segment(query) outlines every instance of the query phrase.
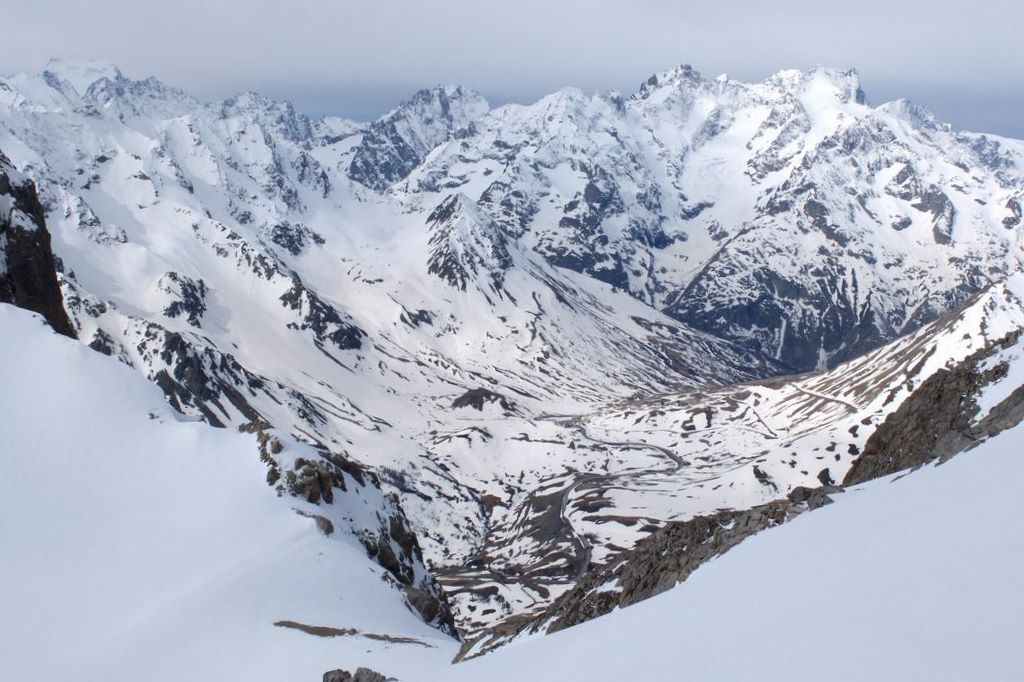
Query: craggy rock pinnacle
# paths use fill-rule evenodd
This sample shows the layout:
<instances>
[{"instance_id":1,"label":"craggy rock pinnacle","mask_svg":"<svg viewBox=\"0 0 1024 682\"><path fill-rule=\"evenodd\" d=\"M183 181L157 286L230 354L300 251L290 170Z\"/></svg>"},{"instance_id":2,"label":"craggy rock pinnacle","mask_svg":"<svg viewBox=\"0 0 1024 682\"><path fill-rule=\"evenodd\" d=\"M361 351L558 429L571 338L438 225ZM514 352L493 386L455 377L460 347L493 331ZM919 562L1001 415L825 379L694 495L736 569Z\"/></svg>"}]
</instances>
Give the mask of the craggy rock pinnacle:
<instances>
[{"instance_id":1,"label":"craggy rock pinnacle","mask_svg":"<svg viewBox=\"0 0 1024 682\"><path fill-rule=\"evenodd\" d=\"M41 314L56 331L67 336L75 337L75 333L64 307L62 295L58 284L55 261L50 244L50 235L45 226L44 211L32 182L20 178L5 156L0 152L0 300Z\"/></svg>"}]
</instances>

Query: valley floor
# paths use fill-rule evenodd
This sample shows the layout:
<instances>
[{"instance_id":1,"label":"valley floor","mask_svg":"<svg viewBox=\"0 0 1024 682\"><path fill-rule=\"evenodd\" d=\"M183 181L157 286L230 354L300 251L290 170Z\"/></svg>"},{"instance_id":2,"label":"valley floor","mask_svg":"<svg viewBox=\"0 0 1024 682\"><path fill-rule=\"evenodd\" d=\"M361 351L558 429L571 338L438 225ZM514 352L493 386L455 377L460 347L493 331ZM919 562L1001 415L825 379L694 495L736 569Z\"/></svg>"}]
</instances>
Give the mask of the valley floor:
<instances>
[{"instance_id":1,"label":"valley floor","mask_svg":"<svg viewBox=\"0 0 1024 682\"><path fill-rule=\"evenodd\" d=\"M837 502L749 540L699 569L686 583L654 599L559 633L517 642L483 658L451 666L458 644L420 622L352 537L339 532L324 540L311 519L281 511L286 503L261 481L267 470L259 460L254 437L185 420L172 411L156 388L117 362L53 333L34 315L0 304L0 386L3 444L0 454L0 679L28 682L74 679L113 682L316 681L328 669L368 666L404 682L542 680L1011 680L1024 678L1018 647L1024 603L1024 538L1015 528L1024 462L1024 427L1018 427L940 466L872 482L835 497ZM416 639L401 643L355 635L323 637L273 625L280 620Z\"/></svg>"}]
</instances>

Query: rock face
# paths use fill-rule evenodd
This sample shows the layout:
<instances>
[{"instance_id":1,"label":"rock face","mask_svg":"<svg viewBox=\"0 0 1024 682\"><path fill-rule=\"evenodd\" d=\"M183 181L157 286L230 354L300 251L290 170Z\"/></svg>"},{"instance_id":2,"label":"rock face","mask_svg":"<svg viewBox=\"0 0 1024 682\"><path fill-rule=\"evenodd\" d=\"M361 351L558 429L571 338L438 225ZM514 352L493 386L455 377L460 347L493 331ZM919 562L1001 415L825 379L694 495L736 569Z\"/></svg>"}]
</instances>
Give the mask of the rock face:
<instances>
[{"instance_id":1,"label":"rock face","mask_svg":"<svg viewBox=\"0 0 1024 682\"><path fill-rule=\"evenodd\" d=\"M485 99L477 93L461 87L439 87L422 90L384 117L372 123L365 132L352 158L348 171L352 179L380 192L410 174L433 148L453 137L464 133L473 123L487 112L489 107Z\"/></svg>"},{"instance_id":2,"label":"rock face","mask_svg":"<svg viewBox=\"0 0 1024 682\"><path fill-rule=\"evenodd\" d=\"M74 331L64 308L63 299L57 279L55 262L50 243L50 235L46 228L43 208L40 203L33 183L21 177L14 169L6 157L0 152L0 300L41 314L57 332L74 338Z\"/></svg>"},{"instance_id":3,"label":"rock face","mask_svg":"<svg viewBox=\"0 0 1024 682\"><path fill-rule=\"evenodd\" d=\"M452 612L444 593L426 567L419 542L397 496L385 493L380 478L372 471L343 455L320 448L305 448L306 456L296 456L285 446L286 438L261 419L256 419L239 427L242 432L257 434L261 459L268 468L267 482L281 494L287 493L310 504L324 507L324 514L298 509L301 515L312 518L325 536L333 535L337 519L343 519L347 528L355 533L370 557L386 570L394 584L405 594L408 605L427 622L452 635L456 634ZM359 522L348 516L353 508L359 509Z\"/></svg>"},{"instance_id":4,"label":"rock face","mask_svg":"<svg viewBox=\"0 0 1024 682\"><path fill-rule=\"evenodd\" d=\"M560 630L649 598L667 590L686 579L695 569L710 559L727 551L750 535L785 522L805 509L786 500L781 500L740 512L724 512L708 517L698 517L690 521L670 524L641 541L634 549L611 564L587 576L570 592L557 601L551 608L552 620L548 632ZM619 591L600 592L595 588L614 581L621 587Z\"/></svg>"},{"instance_id":5,"label":"rock face","mask_svg":"<svg viewBox=\"0 0 1024 682\"><path fill-rule=\"evenodd\" d=\"M811 507L807 500L801 500L795 501L786 499L738 512L726 511L710 516L701 516L685 522L672 523L650 534L629 551L621 553L610 562L584 574L578 582L543 611L529 618L507 620L481 637L465 641L456 660L473 657L525 632L555 632L590 620L657 595L686 580L693 571L708 560L727 551L749 536L787 521ZM828 503L827 491L821 490L812 494L817 504Z\"/></svg>"},{"instance_id":6,"label":"rock face","mask_svg":"<svg viewBox=\"0 0 1024 682\"><path fill-rule=\"evenodd\" d=\"M452 286L464 291L471 282L498 294L501 290L506 270L512 266L512 260L502 231L487 214L481 211L464 195L456 194L437 207L429 216L427 222L431 235L427 270Z\"/></svg>"},{"instance_id":7,"label":"rock face","mask_svg":"<svg viewBox=\"0 0 1024 682\"><path fill-rule=\"evenodd\" d=\"M323 678L323 682L386 682L390 679L379 673L364 667L359 667L354 674L342 669L337 669L324 673Z\"/></svg>"},{"instance_id":8,"label":"rock face","mask_svg":"<svg viewBox=\"0 0 1024 682\"><path fill-rule=\"evenodd\" d=\"M862 453L844 478L843 485L848 486L922 465L933 460L943 461L976 445L983 440L1019 423L1024 415L1024 387L1017 388L979 421L977 398L984 387L1007 376L1007 366L1004 362L984 369L979 366L999 351L1014 346L1019 340L1022 331L1016 330L988 348L982 349L954 367L940 370L923 382L869 438Z\"/></svg>"}]
</instances>

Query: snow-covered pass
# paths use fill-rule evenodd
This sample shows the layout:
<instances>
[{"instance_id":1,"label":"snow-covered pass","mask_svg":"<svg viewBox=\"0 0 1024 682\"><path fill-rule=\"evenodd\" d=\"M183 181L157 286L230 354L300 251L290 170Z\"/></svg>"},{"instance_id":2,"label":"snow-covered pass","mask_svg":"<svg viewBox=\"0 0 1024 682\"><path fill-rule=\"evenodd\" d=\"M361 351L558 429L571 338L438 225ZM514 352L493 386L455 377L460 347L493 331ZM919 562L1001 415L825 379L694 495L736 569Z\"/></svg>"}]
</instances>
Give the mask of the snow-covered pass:
<instances>
[{"instance_id":1,"label":"snow-covered pass","mask_svg":"<svg viewBox=\"0 0 1024 682\"><path fill-rule=\"evenodd\" d=\"M870 106L855 73L826 69L781 72L757 84L706 78L684 66L653 76L630 97L562 90L532 105L491 108L480 95L457 85L427 88L372 123L307 116L253 93L207 103L152 78L136 81L106 63L52 62L42 72L0 78L0 681L103 680L103 682L550 680L1024 680L1016 643L1024 605L1024 536L1014 532L1024 410L1024 142L953 130L908 101Z\"/></svg>"}]
</instances>

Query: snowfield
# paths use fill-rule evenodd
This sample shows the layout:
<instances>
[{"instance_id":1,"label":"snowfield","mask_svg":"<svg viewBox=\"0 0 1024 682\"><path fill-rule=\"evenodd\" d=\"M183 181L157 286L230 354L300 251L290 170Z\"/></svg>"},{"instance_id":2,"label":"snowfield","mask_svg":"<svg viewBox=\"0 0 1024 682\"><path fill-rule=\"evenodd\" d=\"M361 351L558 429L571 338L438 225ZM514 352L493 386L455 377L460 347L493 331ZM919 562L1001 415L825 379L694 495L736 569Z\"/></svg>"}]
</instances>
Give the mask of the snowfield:
<instances>
[{"instance_id":1,"label":"snowfield","mask_svg":"<svg viewBox=\"0 0 1024 682\"><path fill-rule=\"evenodd\" d=\"M420 638L453 654L456 645L409 611L355 539L341 532L324 539L313 521L290 511L289 507L307 508L298 499L280 498L266 484L254 437L181 418L167 405L158 389L119 363L52 332L37 316L0 304L0 353L5 359L0 372L3 447L0 451L0 569L4 585L0 601L0 679L23 682L52 682L69 679L121 682L248 680L319 680L324 671L368 657L390 658L396 648L409 649L402 670L415 669L418 659L437 656L425 646L391 644L359 637L325 639L273 626L282 620Z\"/></svg>"},{"instance_id":2,"label":"snowfield","mask_svg":"<svg viewBox=\"0 0 1024 682\"><path fill-rule=\"evenodd\" d=\"M1014 531L1024 428L1017 427L940 466L865 484L838 496L836 503L752 538L702 567L687 582L656 598L557 634L525 639L482 658L451 666L457 645L410 613L357 543L342 532L325 539L311 520L286 510L302 502L277 496L265 484L254 437L183 419L167 407L159 391L121 364L53 333L37 316L0 304L3 446L0 455L0 566L6 588L0 598L0 679L28 682L76 679L110 682L243 680L256 682L317 680L326 669L369 666L405 682L536 680L792 680L1016 680L1024 676L1018 645L1024 606L1024 537ZM356 636L326 638L272 626L279 620L413 638L422 643L392 643Z\"/></svg>"}]
</instances>

